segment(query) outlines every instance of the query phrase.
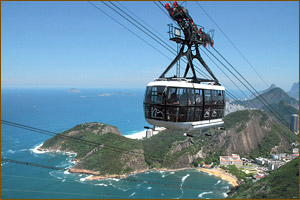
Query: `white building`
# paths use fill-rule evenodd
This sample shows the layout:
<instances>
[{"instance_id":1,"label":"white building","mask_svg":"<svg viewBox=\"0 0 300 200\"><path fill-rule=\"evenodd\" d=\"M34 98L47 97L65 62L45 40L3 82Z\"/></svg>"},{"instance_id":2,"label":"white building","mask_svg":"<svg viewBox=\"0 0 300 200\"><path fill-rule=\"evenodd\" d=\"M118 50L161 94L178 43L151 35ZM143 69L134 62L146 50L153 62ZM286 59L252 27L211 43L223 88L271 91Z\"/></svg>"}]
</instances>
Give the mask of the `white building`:
<instances>
[{"instance_id":1,"label":"white building","mask_svg":"<svg viewBox=\"0 0 300 200\"><path fill-rule=\"evenodd\" d=\"M299 131L299 116L295 114L294 113L291 117L291 127L290 128L293 132L298 133Z\"/></svg>"},{"instance_id":2,"label":"white building","mask_svg":"<svg viewBox=\"0 0 300 200\"><path fill-rule=\"evenodd\" d=\"M232 165L236 165L237 167L239 166L243 166L243 162L240 158L240 156L236 154L232 154L232 156L220 156L220 165L225 165L223 166Z\"/></svg>"},{"instance_id":3,"label":"white building","mask_svg":"<svg viewBox=\"0 0 300 200\"><path fill-rule=\"evenodd\" d=\"M147 129L146 132L146 138L149 138L153 136L153 132L152 129Z\"/></svg>"}]
</instances>

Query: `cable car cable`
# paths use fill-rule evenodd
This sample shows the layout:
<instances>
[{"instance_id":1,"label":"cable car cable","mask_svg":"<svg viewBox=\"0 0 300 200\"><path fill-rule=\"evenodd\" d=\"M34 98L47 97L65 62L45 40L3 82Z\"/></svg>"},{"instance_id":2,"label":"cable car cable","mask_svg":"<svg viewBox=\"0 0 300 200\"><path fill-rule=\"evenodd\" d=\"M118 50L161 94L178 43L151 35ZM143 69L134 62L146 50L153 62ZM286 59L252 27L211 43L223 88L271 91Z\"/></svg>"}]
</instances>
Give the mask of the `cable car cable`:
<instances>
[{"instance_id":1,"label":"cable car cable","mask_svg":"<svg viewBox=\"0 0 300 200\"><path fill-rule=\"evenodd\" d=\"M255 69L253 66L243 54L237 47L224 31L222 29L208 13L200 4L199 2L195 1L196 3L204 12L210 19L218 28L223 34L232 45L244 59L254 71L262 81L267 87L268 88L269 86L261 76Z\"/></svg>"},{"instance_id":2,"label":"cable car cable","mask_svg":"<svg viewBox=\"0 0 300 200\"><path fill-rule=\"evenodd\" d=\"M94 4L89 1L86 2L90 3L93 6L98 10L114 21L120 25L134 35L147 44L160 53L165 57L170 60L173 60L157 48L138 35L133 31L131 30L127 27L118 21L116 20L108 14L103 10Z\"/></svg>"},{"instance_id":3,"label":"cable car cable","mask_svg":"<svg viewBox=\"0 0 300 200\"><path fill-rule=\"evenodd\" d=\"M289 123L284 119L280 117L282 116L277 112L277 109L276 111L270 103L269 105L265 98L261 95L256 95L260 93L243 77L245 76L243 76L236 70L232 64L230 64L228 60L222 56L222 54L213 47L214 50L224 59L226 63L228 63L229 66L231 66L232 70L233 68L235 72L250 86L256 93L256 94L252 92L253 95L259 99L261 98L265 103L264 103L261 101L274 115L274 111L277 114L281 122L283 120L286 124L287 127L289 127ZM276 116L275 114L274 116Z\"/></svg>"},{"instance_id":4,"label":"cable car cable","mask_svg":"<svg viewBox=\"0 0 300 200\"><path fill-rule=\"evenodd\" d=\"M177 52L175 49L159 37L150 30L146 28L143 24L139 22L134 18L132 17L123 10L114 4L115 3L109 2L111 4L127 16L131 19L137 23L138 23L138 25L142 27L152 34L152 35L158 39L167 46L169 47L167 48L164 46L159 42L153 38L151 37L153 39L165 48L171 52L175 55L177 54L175 52ZM120 15L119 13L112 8L110 7L111 9ZM131 21L126 18L128 22L129 21L131 24ZM200 70L202 72L201 74L202 76L204 72ZM170 50L171 48L174 52L171 51ZM121 15L123 18L125 17ZM141 30L143 29L138 28ZM147 32L142 31L145 33ZM106 5L104 2L103 3ZM148 34L147 35L150 37Z\"/></svg>"},{"instance_id":5,"label":"cable car cable","mask_svg":"<svg viewBox=\"0 0 300 200\"><path fill-rule=\"evenodd\" d=\"M150 33L156 38L165 44L170 48L168 49L172 49L175 48L171 46L155 34L141 23L136 20L136 19L132 17L128 14L122 9L120 8L112 2L110 0L109 3L113 5L116 8L127 16L132 20L135 22L141 27L145 29Z\"/></svg>"},{"instance_id":6,"label":"cable car cable","mask_svg":"<svg viewBox=\"0 0 300 200\"><path fill-rule=\"evenodd\" d=\"M140 20L142 23L146 25L162 38L165 38L163 39L168 40L168 38L167 38L157 31L146 22L142 19L136 15L136 14L131 11L125 6L118 1L115 2L118 4L126 10L132 15L136 18ZM173 48L175 48L175 45L173 45ZM173 44L172 42L171 44Z\"/></svg>"},{"instance_id":7,"label":"cable car cable","mask_svg":"<svg viewBox=\"0 0 300 200\"><path fill-rule=\"evenodd\" d=\"M229 79L242 94L248 99L249 99L249 98L239 86L226 74L228 73L225 73L225 72L212 58L204 51L200 48L201 51L212 61L225 76ZM251 104L255 107L256 107L252 101Z\"/></svg>"},{"instance_id":8,"label":"cable car cable","mask_svg":"<svg viewBox=\"0 0 300 200\"><path fill-rule=\"evenodd\" d=\"M161 44L163 43L159 41L150 34L148 33L140 27L134 23L125 16L119 12L107 3L103 1L100 2L102 3L108 7L116 13L122 17L137 28L147 35L158 43L162 46L169 51L174 54L176 54L163 44Z\"/></svg>"},{"instance_id":9,"label":"cable car cable","mask_svg":"<svg viewBox=\"0 0 300 200\"><path fill-rule=\"evenodd\" d=\"M257 97L258 100L267 107L270 111L271 112L275 115L273 116L277 116L273 113L275 112L270 108L269 107L268 105L259 98L258 97L251 89L236 76L226 65L222 62L213 54L207 49L206 49L210 54L224 66L238 81L243 84L246 89L247 87L247 90L251 92L255 97ZM285 124L285 126L290 127L286 124L289 124L285 121L287 120L284 120ZM277 115L281 116L280 115L275 111L277 114ZM241 73L236 72L239 74ZM261 97L261 96L262 95L258 96ZM281 119L281 117L278 118ZM223 58L225 59L224 56ZM257 92L255 89L254 90Z\"/></svg>"}]
</instances>

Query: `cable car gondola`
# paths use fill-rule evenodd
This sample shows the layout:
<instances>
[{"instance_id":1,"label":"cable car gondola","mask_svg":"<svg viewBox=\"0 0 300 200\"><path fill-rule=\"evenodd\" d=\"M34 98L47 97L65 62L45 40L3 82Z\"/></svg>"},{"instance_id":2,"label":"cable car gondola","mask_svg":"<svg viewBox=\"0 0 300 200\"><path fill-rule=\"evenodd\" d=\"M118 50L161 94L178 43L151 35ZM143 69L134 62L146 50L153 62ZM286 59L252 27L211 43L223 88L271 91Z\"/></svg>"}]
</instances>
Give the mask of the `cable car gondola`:
<instances>
[{"instance_id":1,"label":"cable car gondola","mask_svg":"<svg viewBox=\"0 0 300 200\"><path fill-rule=\"evenodd\" d=\"M197 32L197 27L189 15L188 11L175 2L172 9L168 3L166 6L172 18L177 22L184 34L184 39L178 34L178 30L175 29L175 37L172 31L168 32L173 36L169 39L182 45L180 51L176 57L159 78L147 85L144 101L144 112L146 121L152 125L172 129L191 130L223 125L223 121L225 104L225 87L220 85L217 79L201 57L199 50L200 45L206 46L207 44L214 45L212 38L201 29ZM187 58L187 65L183 77L164 77L167 73L183 55ZM193 63L194 57L198 60L211 76L214 80L203 79L197 78ZM194 77L186 77L190 68ZM196 54L192 54L192 47L195 47ZM187 51L184 50L187 45Z\"/></svg>"}]
</instances>

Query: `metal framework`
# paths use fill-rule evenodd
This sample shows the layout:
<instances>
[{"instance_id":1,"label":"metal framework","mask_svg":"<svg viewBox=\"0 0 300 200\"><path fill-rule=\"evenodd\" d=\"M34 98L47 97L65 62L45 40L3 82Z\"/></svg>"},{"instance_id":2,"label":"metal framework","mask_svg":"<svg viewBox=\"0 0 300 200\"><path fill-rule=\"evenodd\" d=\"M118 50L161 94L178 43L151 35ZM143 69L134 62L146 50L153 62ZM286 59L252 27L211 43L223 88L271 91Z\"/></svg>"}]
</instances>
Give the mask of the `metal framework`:
<instances>
[{"instance_id":1,"label":"metal framework","mask_svg":"<svg viewBox=\"0 0 300 200\"><path fill-rule=\"evenodd\" d=\"M188 62L183 76L180 78L193 79L191 81L196 83L207 82L214 82L215 85L220 85L219 82L213 73L207 65L201 56L199 50L199 48L202 44L205 48L209 43L212 47L214 44L213 40L210 34L204 32L204 28L200 26L199 30L193 20L188 13L188 10L183 7L178 5L176 1L174 3L174 7L170 7L170 6L167 2L166 7L172 19L176 21L180 28L180 29L176 28L173 29L173 25L169 23L169 36L171 41L175 41L176 43L181 44L181 48L179 52L175 58L167 68L161 75L160 78L165 78L165 76L170 69L184 56L186 57ZM198 78L193 64L193 59L197 59L214 80L204 79ZM193 77L187 77L188 71L191 69ZM178 35L178 31L182 30L184 34L184 38L183 39L179 33ZM196 54L191 53L193 52L192 47L195 47ZM209 32L213 33L213 30L209 31ZM175 34L174 35L173 30L175 30ZM186 51L184 50L186 47ZM175 78L179 78L181 77L177 77Z\"/></svg>"}]
</instances>

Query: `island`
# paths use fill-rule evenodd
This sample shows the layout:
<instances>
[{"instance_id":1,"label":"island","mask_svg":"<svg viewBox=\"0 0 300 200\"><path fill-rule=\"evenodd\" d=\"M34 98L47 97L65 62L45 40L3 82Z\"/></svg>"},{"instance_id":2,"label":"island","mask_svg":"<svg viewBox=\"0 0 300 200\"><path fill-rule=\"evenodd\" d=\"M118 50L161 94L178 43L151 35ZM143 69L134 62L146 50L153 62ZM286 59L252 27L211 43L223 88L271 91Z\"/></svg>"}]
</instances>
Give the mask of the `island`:
<instances>
[{"instance_id":1,"label":"island","mask_svg":"<svg viewBox=\"0 0 300 200\"><path fill-rule=\"evenodd\" d=\"M68 90L68 93L80 93L80 90L78 89L72 88Z\"/></svg>"},{"instance_id":2,"label":"island","mask_svg":"<svg viewBox=\"0 0 300 200\"><path fill-rule=\"evenodd\" d=\"M141 173L148 170L175 171L185 169L194 169L217 176L231 183L235 187L251 182L257 175L255 169L259 175L260 167L255 163L259 158L291 151L291 145L298 142L298 137L266 112L261 110L245 110L228 114L224 119L226 130L220 130L216 128L202 130L202 134L197 131L190 132L193 137L186 137L181 130L173 130L165 129L149 138L139 139L134 139L123 136L117 127L97 122L80 124L49 139L43 143L39 150L46 151L60 151L76 153L74 160L76 164L68 170L72 173L83 173L93 175L88 178L88 180L114 178L124 178L132 174ZM221 158L225 156L238 155L240 163L236 163L237 167L230 165L226 167ZM252 173L246 173L248 169Z\"/></svg>"}]
</instances>

